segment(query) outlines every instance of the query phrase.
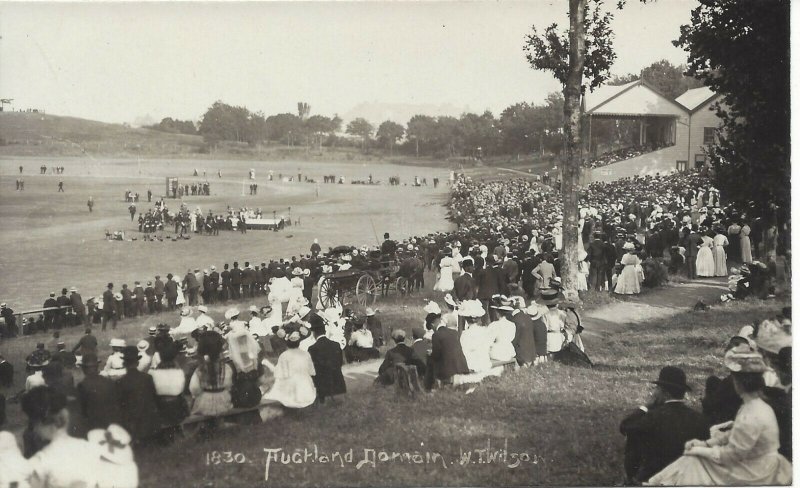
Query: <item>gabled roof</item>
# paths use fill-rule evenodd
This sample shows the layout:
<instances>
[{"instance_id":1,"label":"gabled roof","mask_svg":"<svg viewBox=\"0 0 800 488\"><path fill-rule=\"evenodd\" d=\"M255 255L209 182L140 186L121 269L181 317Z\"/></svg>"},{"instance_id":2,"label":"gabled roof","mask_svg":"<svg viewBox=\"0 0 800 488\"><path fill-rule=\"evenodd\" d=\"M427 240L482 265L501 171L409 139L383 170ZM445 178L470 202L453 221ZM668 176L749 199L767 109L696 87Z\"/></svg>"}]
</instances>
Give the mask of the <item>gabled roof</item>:
<instances>
[{"instance_id":1,"label":"gabled roof","mask_svg":"<svg viewBox=\"0 0 800 488\"><path fill-rule=\"evenodd\" d=\"M611 117L618 116L681 116L686 115L685 107L666 97L658 90L645 81L640 79L621 86L604 86L584 96L585 112L591 115L599 115Z\"/></svg>"},{"instance_id":2,"label":"gabled roof","mask_svg":"<svg viewBox=\"0 0 800 488\"><path fill-rule=\"evenodd\" d=\"M695 111L717 96L709 87L702 87L688 90L678 97L675 101L691 112Z\"/></svg>"}]
</instances>

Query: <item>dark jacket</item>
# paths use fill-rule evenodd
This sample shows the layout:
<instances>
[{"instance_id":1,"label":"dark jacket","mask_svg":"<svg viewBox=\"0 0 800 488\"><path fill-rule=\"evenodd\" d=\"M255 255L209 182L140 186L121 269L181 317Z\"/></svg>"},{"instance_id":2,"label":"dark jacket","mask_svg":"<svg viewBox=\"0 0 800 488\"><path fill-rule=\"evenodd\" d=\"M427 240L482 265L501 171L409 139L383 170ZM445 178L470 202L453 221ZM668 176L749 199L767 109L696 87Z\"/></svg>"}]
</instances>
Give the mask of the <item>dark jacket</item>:
<instances>
[{"instance_id":1,"label":"dark jacket","mask_svg":"<svg viewBox=\"0 0 800 488\"><path fill-rule=\"evenodd\" d=\"M697 232L693 232L686 238L686 250L685 254L687 257L692 256L696 257L698 253L698 245L702 242L702 238Z\"/></svg>"},{"instance_id":2,"label":"dark jacket","mask_svg":"<svg viewBox=\"0 0 800 488\"><path fill-rule=\"evenodd\" d=\"M519 365L526 363L532 363L536 357L536 344L534 334L534 325L532 320L528 314L521 311L516 311L518 312L512 315L511 320L516 326L516 331L515 336L512 342L516 352L516 359Z\"/></svg>"},{"instance_id":3,"label":"dark jacket","mask_svg":"<svg viewBox=\"0 0 800 488\"><path fill-rule=\"evenodd\" d=\"M70 295L70 303L72 306L73 310L78 316L82 316L86 314L86 310L85 305L80 294L75 292Z\"/></svg>"},{"instance_id":4,"label":"dark jacket","mask_svg":"<svg viewBox=\"0 0 800 488\"><path fill-rule=\"evenodd\" d=\"M340 345L324 336L320 336L314 344L309 347L308 351L311 356L316 373L313 379L319 397L323 398L335 395L346 393L346 384L342 373L343 357Z\"/></svg>"},{"instance_id":5,"label":"dark jacket","mask_svg":"<svg viewBox=\"0 0 800 488\"><path fill-rule=\"evenodd\" d=\"M431 342L427 340L423 339L418 341L413 342L411 347L417 356L417 357L421 359L424 364L427 364L427 361L430 354Z\"/></svg>"},{"instance_id":6,"label":"dark jacket","mask_svg":"<svg viewBox=\"0 0 800 488\"><path fill-rule=\"evenodd\" d=\"M121 424L130 434L134 440L150 438L160 430L160 415L157 403L157 396L153 380L150 375L134 369L129 371L117 381L117 389L119 401Z\"/></svg>"},{"instance_id":7,"label":"dark jacket","mask_svg":"<svg viewBox=\"0 0 800 488\"><path fill-rule=\"evenodd\" d=\"M155 279L153 287L156 295L163 295L165 291L165 283L159 279Z\"/></svg>"},{"instance_id":8,"label":"dark jacket","mask_svg":"<svg viewBox=\"0 0 800 488\"><path fill-rule=\"evenodd\" d=\"M178 293L178 285L175 281L171 280L169 280L165 285L165 294L168 298L173 297L177 297Z\"/></svg>"},{"instance_id":9,"label":"dark jacket","mask_svg":"<svg viewBox=\"0 0 800 488\"><path fill-rule=\"evenodd\" d=\"M77 394L82 413L87 420L89 429L107 428L110 423L120 423L120 414L115 381L103 376L96 375L85 377L77 386Z\"/></svg>"},{"instance_id":10,"label":"dark jacket","mask_svg":"<svg viewBox=\"0 0 800 488\"><path fill-rule=\"evenodd\" d=\"M476 298L477 294L477 283L471 274L465 273L454 280L454 287L453 291L455 299L458 301L472 300Z\"/></svg>"},{"instance_id":11,"label":"dark jacket","mask_svg":"<svg viewBox=\"0 0 800 488\"><path fill-rule=\"evenodd\" d=\"M625 466L628 476L638 482L645 482L681 456L686 442L693 439L706 440L709 436L709 425L705 417L687 406L682 401L662 404L652 408L646 413L640 409L635 410L621 422L620 432L627 437L625 452Z\"/></svg>"},{"instance_id":12,"label":"dark jacket","mask_svg":"<svg viewBox=\"0 0 800 488\"><path fill-rule=\"evenodd\" d=\"M487 267L476 274L477 290L477 298L484 300L490 299L493 295L498 294L508 295L508 283L504 271L499 267Z\"/></svg>"},{"instance_id":13,"label":"dark jacket","mask_svg":"<svg viewBox=\"0 0 800 488\"><path fill-rule=\"evenodd\" d=\"M115 303L114 296L113 292L109 289L103 292L103 310L107 312L111 312L115 310Z\"/></svg>"},{"instance_id":14,"label":"dark jacket","mask_svg":"<svg viewBox=\"0 0 800 488\"><path fill-rule=\"evenodd\" d=\"M423 378L425 374L425 367L424 360L418 357L414 350L404 343L400 343L393 348L387 351L386 355L383 362L379 367L377 380L384 385L390 385L395 383L395 365L402 364L415 366L417 370L419 378Z\"/></svg>"},{"instance_id":15,"label":"dark jacket","mask_svg":"<svg viewBox=\"0 0 800 488\"><path fill-rule=\"evenodd\" d=\"M441 380L450 380L454 374L465 374L470 372L460 342L460 332L441 326L433 333L431 359L435 377Z\"/></svg>"}]
</instances>

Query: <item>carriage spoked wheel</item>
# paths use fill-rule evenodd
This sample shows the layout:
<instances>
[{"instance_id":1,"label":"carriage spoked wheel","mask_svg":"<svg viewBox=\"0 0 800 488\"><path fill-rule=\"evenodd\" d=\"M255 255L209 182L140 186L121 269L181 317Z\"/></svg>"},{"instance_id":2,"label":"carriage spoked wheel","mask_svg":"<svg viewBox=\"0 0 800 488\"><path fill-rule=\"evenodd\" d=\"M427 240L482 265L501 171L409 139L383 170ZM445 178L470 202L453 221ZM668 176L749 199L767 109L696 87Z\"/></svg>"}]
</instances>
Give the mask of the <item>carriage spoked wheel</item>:
<instances>
[{"instance_id":1,"label":"carriage spoked wheel","mask_svg":"<svg viewBox=\"0 0 800 488\"><path fill-rule=\"evenodd\" d=\"M365 274L358 279L355 291L356 298L359 304L363 307L373 304L376 300L378 292L378 288L376 283L372 276Z\"/></svg>"},{"instance_id":2,"label":"carriage spoked wheel","mask_svg":"<svg viewBox=\"0 0 800 488\"><path fill-rule=\"evenodd\" d=\"M337 297L337 291L335 287L330 279L324 279L320 285L319 290L319 297L321 302L325 308L335 307L338 302Z\"/></svg>"},{"instance_id":3,"label":"carriage spoked wheel","mask_svg":"<svg viewBox=\"0 0 800 488\"><path fill-rule=\"evenodd\" d=\"M408 280L404 277L398 277L395 285L398 292L402 296L406 296L409 292L409 284Z\"/></svg>"}]
</instances>

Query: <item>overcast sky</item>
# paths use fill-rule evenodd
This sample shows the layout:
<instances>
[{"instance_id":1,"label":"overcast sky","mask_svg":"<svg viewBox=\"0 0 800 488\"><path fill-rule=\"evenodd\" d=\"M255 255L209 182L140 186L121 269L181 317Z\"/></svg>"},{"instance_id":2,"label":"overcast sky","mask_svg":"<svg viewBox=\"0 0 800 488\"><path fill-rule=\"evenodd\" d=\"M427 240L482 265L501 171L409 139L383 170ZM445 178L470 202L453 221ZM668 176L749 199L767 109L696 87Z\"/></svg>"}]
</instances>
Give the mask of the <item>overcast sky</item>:
<instances>
[{"instance_id":1,"label":"overcast sky","mask_svg":"<svg viewBox=\"0 0 800 488\"><path fill-rule=\"evenodd\" d=\"M266 113L295 112L298 100L310 103L313 114L345 113L361 102L430 104L449 104L479 112L488 109L497 114L510 104L522 101L538 102L560 87L550 74L531 70L521 49L532 24L542 28L555 21L567 26L567 0L533 0L513 3L331 3L29 4L0 2L0 98L14 98L14 108L43 108L49 113L82 117L110 122L131 122L146 114L158 119L169 116L196 121L216 99ZM687 54L672 45L681 24L688 23L695 0L663 0L645 5L633 0L615 18L617 60L613 73L635 72L664 57L676 65L685 62Z\"/></svg>"}]
</instances>

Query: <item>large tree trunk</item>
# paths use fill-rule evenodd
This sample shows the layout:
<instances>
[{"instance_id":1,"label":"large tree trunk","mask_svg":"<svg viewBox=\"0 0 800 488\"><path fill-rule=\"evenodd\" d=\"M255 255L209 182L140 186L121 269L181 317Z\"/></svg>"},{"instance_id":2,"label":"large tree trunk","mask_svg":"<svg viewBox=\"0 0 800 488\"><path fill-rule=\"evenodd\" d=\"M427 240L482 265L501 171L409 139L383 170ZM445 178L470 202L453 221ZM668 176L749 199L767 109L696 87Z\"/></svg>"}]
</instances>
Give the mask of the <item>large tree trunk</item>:
<instances>
[{"instance_id":1,"label":"large tree trunk","mask_svg":"<svg viewBox=\"0 0 800 488\"><path fill-rule=\"evenodd\" d=\"M566 156L562 169L563 236L563 258L561 262L561 275L565 299L578 301L577 283L578 259L578 212L579 198L578 189L581 159L581 110L580 106L582 79L584 64L585 36L584 23L586 0L570 0L569 61L569 71L564 90L564 106L565 124Z\"/></svg>"}]
</instances>

